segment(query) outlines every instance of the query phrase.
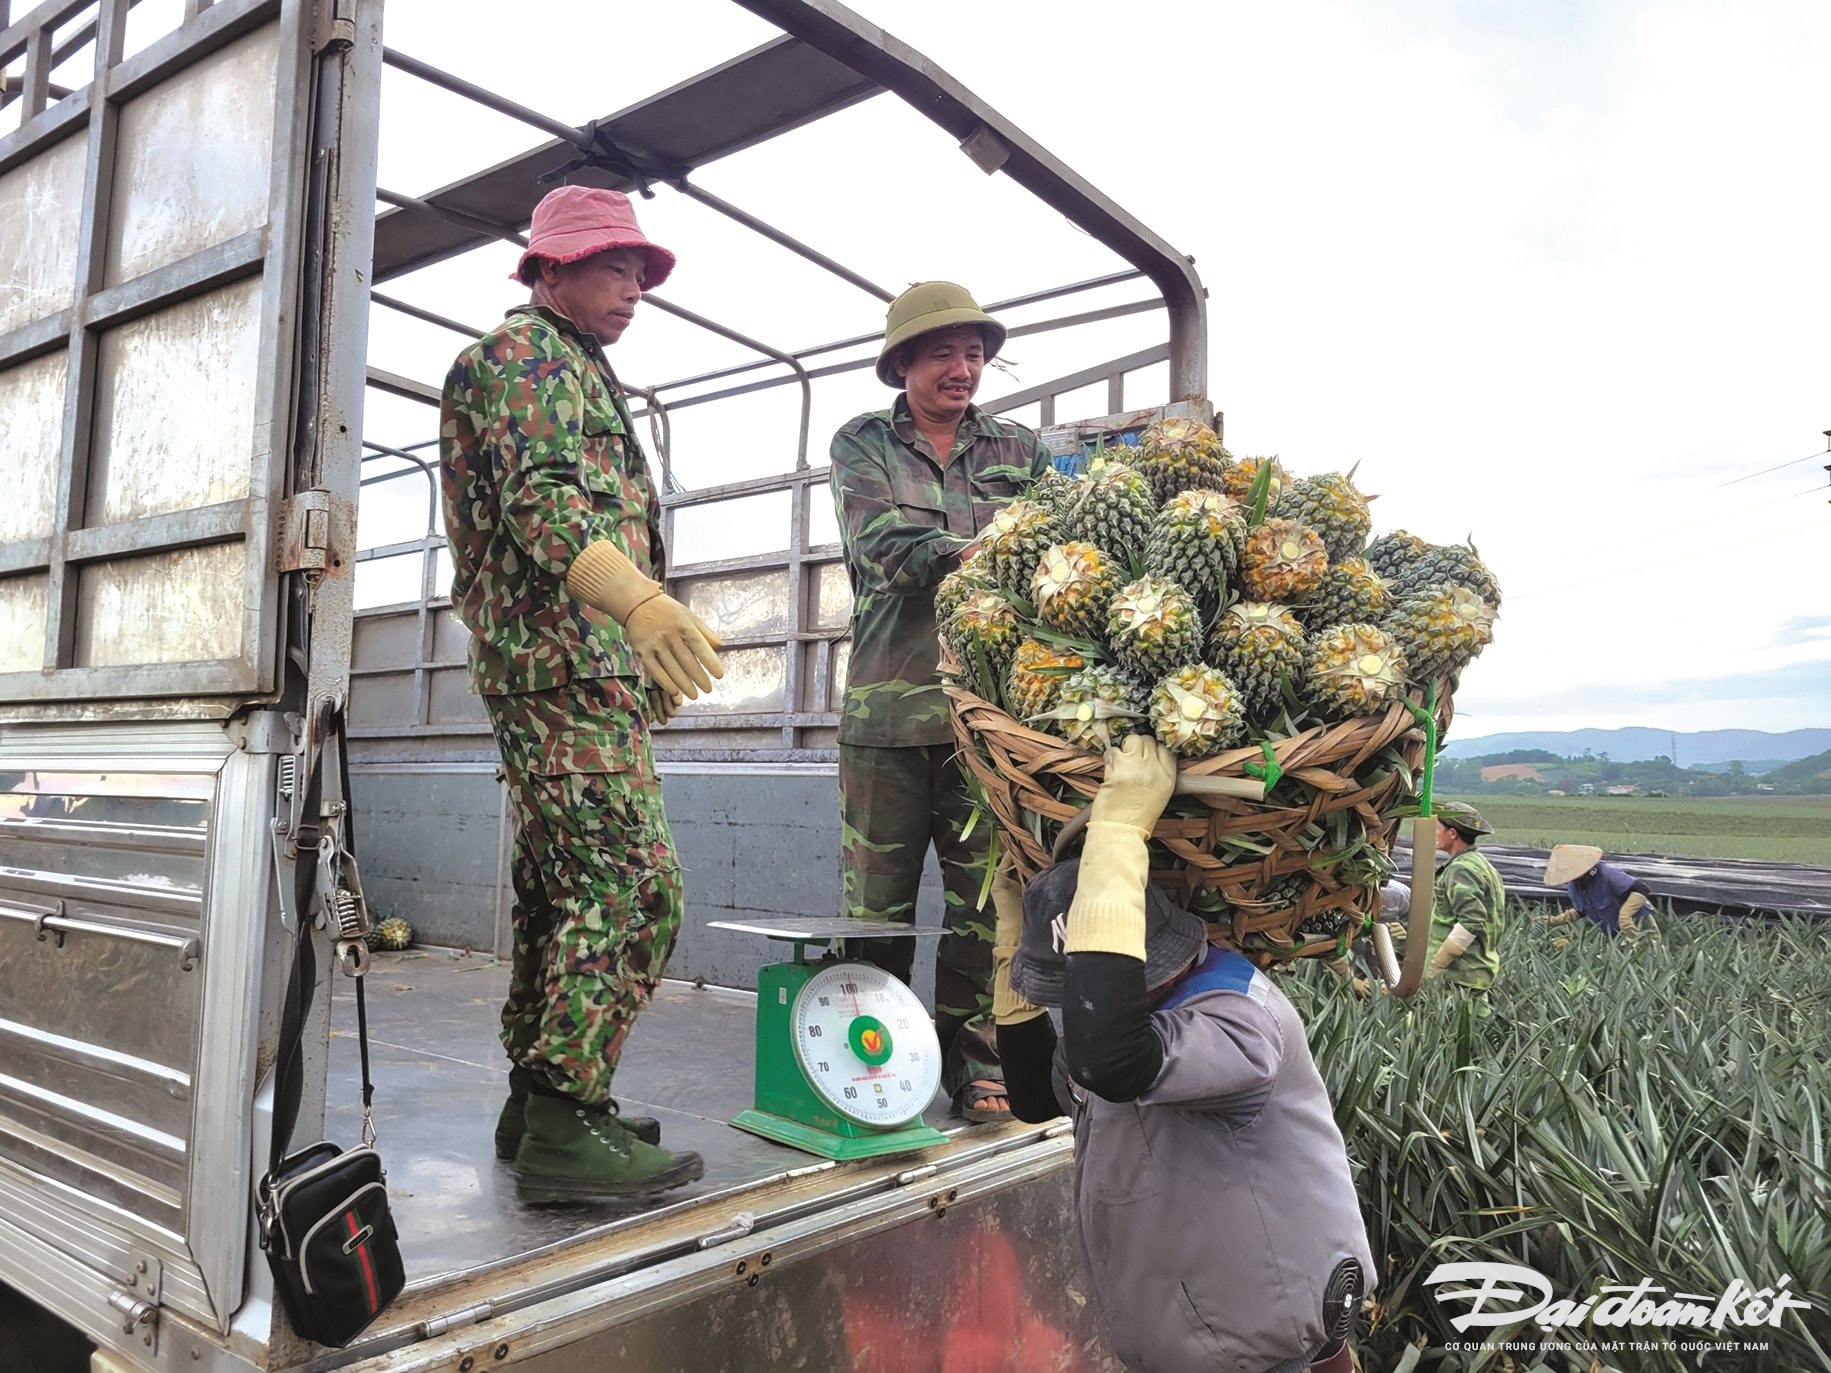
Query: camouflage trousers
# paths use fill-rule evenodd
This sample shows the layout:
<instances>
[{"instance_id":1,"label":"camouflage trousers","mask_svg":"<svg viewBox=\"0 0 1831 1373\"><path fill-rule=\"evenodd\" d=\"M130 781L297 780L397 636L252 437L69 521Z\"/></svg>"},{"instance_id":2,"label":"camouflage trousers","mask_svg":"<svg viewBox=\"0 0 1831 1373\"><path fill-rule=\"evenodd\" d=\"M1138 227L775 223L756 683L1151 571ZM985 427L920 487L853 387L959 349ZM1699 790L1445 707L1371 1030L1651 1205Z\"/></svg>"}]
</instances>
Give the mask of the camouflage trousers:
<instances>
[{"instance_id":1,"label":"camouflage trousers","mask_svg":"<svg viewBox=\"0 0 1831 1373\"><path fill-rule=\"evenodd\" d=\"M664 813L640 687L626 678L583 679L545 691L485 697L517 826L512 859L514 948L509 993L502 1012L501 1039L510 1058L588 1105L610 1100L612 1077L629 1031L663 975L683 915L681 875Z\"/></svg>"},{"instance_id":2,"label":"camouflage trousers","mask_svg":"<svg viewBox=\"0 0 1831 1373\"><path fill-rule=\"evenodd\" d=\"M972 810L951 745L877 747L840 744L839 772L844 845L844 911L848 917L914 923L922 870L931 842L939 862L944 886L944 931L937 947L935 977L936 1027L943 1057L942 1088L950 1095L976 1079L1002 1080L991 1010L993 915L979 904L989 837L988 820L966 841L959 837ZM908 939L849 940L852 953L906 981L910 979L916 942Z\"/></svg>"}]
</instances>

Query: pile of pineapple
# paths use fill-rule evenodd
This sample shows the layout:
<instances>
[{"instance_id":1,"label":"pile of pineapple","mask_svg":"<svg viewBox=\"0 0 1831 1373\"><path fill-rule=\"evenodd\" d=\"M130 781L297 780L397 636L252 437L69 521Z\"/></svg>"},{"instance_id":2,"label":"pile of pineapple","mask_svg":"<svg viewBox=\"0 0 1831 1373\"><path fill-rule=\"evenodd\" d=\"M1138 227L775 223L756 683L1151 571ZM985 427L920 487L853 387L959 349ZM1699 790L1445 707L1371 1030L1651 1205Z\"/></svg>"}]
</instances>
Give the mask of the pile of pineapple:
<instances>
[{"instance_id":1,"label":"pile of pineapple","mask_svg":"<svg viewBox=\"0 0 1831 1373\"><path fill-rule=\"evenodd\" d=\"M1491 641L1500 598L1498 583L1470 545L1435 546L1400 530L1372 540L1369 502L1348 475L1332 472L1293 480L1273 457L1233 459L1210 427L1190 418L1167 418L1147 428L1138 445L1102 448L1079 477L1050 474L982 529L975 553L938 587L935 616L959 683L1026 723L1097 753L1142 729L1189 761L1386 709L1409 690L1454 677Z\"/></svg>"}]
</instances>

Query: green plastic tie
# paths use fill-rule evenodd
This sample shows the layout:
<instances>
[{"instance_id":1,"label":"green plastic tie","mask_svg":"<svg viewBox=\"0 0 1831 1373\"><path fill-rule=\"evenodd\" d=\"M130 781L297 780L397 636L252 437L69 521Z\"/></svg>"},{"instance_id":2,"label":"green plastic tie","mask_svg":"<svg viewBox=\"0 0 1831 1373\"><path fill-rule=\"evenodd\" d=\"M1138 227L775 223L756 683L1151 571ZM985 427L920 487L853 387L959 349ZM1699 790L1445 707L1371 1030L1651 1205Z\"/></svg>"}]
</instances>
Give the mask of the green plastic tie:
<instances>
[{"instance_id":1,"label":"green plastic tie","mask_svg":"<svg viewBox=\"0 0 1831 1373\"><path fill-rule=\"evenodd\" d=\"M1264 765L1249 763L1243 765L1243 771L1248 775L1262 781L1268 795L1284 774L1270 742L1262 742L1260 746L1265 760Z\"/></svg>"},{"instance_id":2,"label":"green plastic tie","mask_svg":"<svg viewBox=\"0 0 1831 1373\"><path fill-rule=\"evenodd\" d=\"M1425 733L1426 751L1420 793L1420 815L1428 818L1432 813L1435 757L1437 752L1436 698L1437 684L1434 679L1427 690L1426 705L1422 708L1408 699L1404 703Z\"/></svg>"}]
</instances>

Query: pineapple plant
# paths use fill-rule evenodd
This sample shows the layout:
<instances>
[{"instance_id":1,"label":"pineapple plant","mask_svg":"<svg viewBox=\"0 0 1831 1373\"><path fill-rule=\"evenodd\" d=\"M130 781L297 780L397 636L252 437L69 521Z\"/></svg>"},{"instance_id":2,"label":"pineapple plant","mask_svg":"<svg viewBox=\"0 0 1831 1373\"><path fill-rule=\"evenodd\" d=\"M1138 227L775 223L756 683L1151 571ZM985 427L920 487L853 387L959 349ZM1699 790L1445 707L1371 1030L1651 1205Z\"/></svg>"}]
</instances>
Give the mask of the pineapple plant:
<instances>
[{"instance_id":1,"label":"pineapple plant","mask_svg":"<svg viewBox=\"0 0 1831 1373\"><path fill-rule=\"evenodd\" d=\"M414 933L408 922L400 917L390 917L373 924L364 937L367 947L373 951L400 951L408 949L413 943Z\"/></svg>"},{"instance_id":2,"label":"pineapple plant","mask_svg":"<svg viewBox=\"0 0 1831 1373\"><path fill-rule=\"evenodd\" d=\"M1140 473L1128 466L1113 464L1084 479L1084 487L1065 514L1064 522L1069 538L1093 544L1126 564L1143 552L1157 507L1148 482Z\"/></svg>"},{"instance_id":3,"label":"pineapple plant","mask_svg":"<svg viewBox=\"0 0 1831 1373\"><path fill-rule=\"evenodd\" d=\"M1364 557L1374 573L1389 582L1396 580L1404 570L1424 556L1433 547L1428 542L1402 529L1378 536L1365 550Z\"/></svg>"},{"instance_id":4,"label":"pineapple plant","mask_svg":"<svg viewBox=\"0 0 1831 1373\"><path fill-rule=\"evenodd\" d=\"M1289 478L1274 455L1266 457L1251 457L1238 460L1224 471L1221 478L1221 490L1244 506L1248 502L1262 465L1269 464L1272 472L1267 492L1266 510L1271 510L1280 497Z\"/></svg>"},{"instance_id":5,"label":"pineapple plant","mask_svg":"<svg viewBox=\"0 0 1831 1373\"><path fill-rule=\"evenodd\" d=\"M1202 640L1202 619L1194 598L1178 584L1160 576L1148 575L1121 588L1111 601L1106 626L1106 639L1119 666L1144 682L1153 682L1175 667L1199 659Z\"/></svg>"},{"instance_id":6,"label":"pineapple plant","mask_svg":"<svg viewBox=\"0 0 1831 1373\"><path fill-rule=\"evenodd\" d=\"M1372 624L1340 624L1309 640L1305 665L1305 691L1310 702L1325 719L1345 718L1374 713L1398 698L1406 683L1404 661L1392 636Z\"/></svg>"},{"instance_id":7,"label":"pineapple plant","mask_svg":"<svg viewBox=\"0 0 1831 1373\"><path fill-rule=\"evenodd\" d=\"M983 556L997 585L1009 596L1028 597L1036 567L1045 551L1059 541L1059 534L1053 518L1043 506L1020 498L1000 509L982 535Z\"/></svg>"},{"instance_id":8,"label":"pineapple plant","mask_svg":"<svg viewBox=\"0 0 1831 1373\"><path fill-rule=\"evenodd\" d=\"M1243 595L1249 600L1292 604L1306 600L1320 587L1329 564L1322 538L1312 529L1289 518L1268 519L1250 531L1241 559L1240 580Z\"/></svg>"},{"instance_id":9,"label":"pineapple plant","mask_svg":"<svg viewBox=\"0 0 1831 1373\"><path fill-rule=\"evenodd\" d=\"M1245 731L1242 702L1233 684L1220 671L1202 664L1190 664L1163 677L1152 690L1149 709L1153 734L1167 747L1183 758L1202 758L1234 746L1243 740Z\"/></svg>"},{"instance_id":10,"label":"pineapple plant","mask_svg":"<svg viewBox=\"0 0 1831 1373\"><path fill-rule=\"evenodd\" d=\"M1453 583L1468 588L1497 611L1501 602L1500 588L1492 573L1482 561L1471 544L1428 546L1424 553L1392 579L1395 596L1403 598L1418 590L1443 583Z\"/></svg>"},{"instance_id":11,"label":"pineapple plant","mask_svg":"<svg viewBox=\"0 0 1831 1373\"><path fill-rule=\"evenodd\" d=\"M1109 604L1122 581L1119 568L1108 554L1090 543L1071 541L1046 550L1032 579L1032 600L1043 623L1059 632L1077 638L1098 642L1105 627Z\"/></svg>"},{"instance_id":12,"label":"pineapple plant","mask_svg":"<svg viewBox=\"0 0 1831 1373\"><path fill-rule=\"evenodd\" d=\"M956 662L972 681L976 681L981 657L995 682L1003 680L1024 635L1015 609L1009 600L995 589L971 592L948 619L945 640Z\"/></svg>"},{"instance_id":13,"label":"pineapple plant","mask_svg":"<svg viewBox=\"0 0 1831 1373\"><path fill-rule=\"evenodd\" d=\"M1227 584L1236 572L1248 532L1245 514L1234 500L1214 490L1185 490L1166 501L1155 518L1145 552L1148 570L1178 582L1195 596L1206 617L1216 608Z\"/></svg>"},{"instance_id":14,"label":"pineapple plant","mask_svg":"<svg viewBox=\"0 0 1831 1373\"><path fill-rule=\"evenodd\" d=\"M1082 655L1069 650L1058 650L1034 638L1028 638L1018 645L1007 679L1007 707L1019 720L1027 722L1054 708L1058 704L1063 680L1069 674L1065 669L1079 670L1086 665Z\"/></svg>"},{"instance_id":15,"label":"pineapple plant","mask_svg":"<svg viewBox=\"0 0 1831 1373\"><path fill-rule=\"evenodd\" d=\"M1372 525L1368 500L1352 483L1352 474L1327 473L1298 480L1286 488L1275 504L1267 506L1277 516L1294 520L1317 531L1331 560L1339 561L1360 551L1366 543Z\"/></svg>"},{"instance_id":16,"label":"pineapple plant","mask_svg":"<svg viewBox=\"0 0 1831 1373\"><path fill-rule=\"evenodd\" d=\"M1302 609L1301 616L1307 628L1318 630L1350 622L1377 623L1393 605L1391 591L1384 579L1374 573L1365 558L1350 556L1332 562L1325 573L1320 587Z\"/></svg>"},{"instance_id":17,"label":"pineapple plant","mask_svg":"<svg viewBox=\"0 0 1831 1373\"><path fill-rule=\"evenodd\" d=\"M1128 677L1113 668L1095 665L1083 669L1063 681L1057 706L1045 715L1051 728L1079 747L1096 753L1105 751L1136 731L1148 708L1148 699Z\"/></svg>"},{"instance_id":18,"label":"pineapple plant","mask_svg":"<svg viewBox=\"0 0 1831 1373\"><path fill-rule=\"evenodd\" d=\"M1275 709L1281 697L1281 680L1288 677L1294 688L1301 683L1304 661L1304 636L1298 621L1286 606L1262 602L1240 602L1228 608L1217 621L1208 657L1236 686L1249 713L1259 715Z\"/></svg>"},{"instance_id":19,"label":"pineapple plant","mask_svg":"<svg viewBox=\"0 0 1831 1373\"><path fill-rule=\"evenodd\" d=\"M1427 587L1398 600L1382 625L1399 646L1412 681L1420 685L1438 677L1458 672L1493 639L1494 607L1468 587L1453 582Z\"/></svg>"},{"instance_id":20,"label":"pineapple plant","mask_svg":"<svg viewBox=\"0 0 1831 1373\"><path fill-rule=\"evenodd\" d=\"M1179 493L1199 489L1218 489L1223 474L1232 461L1214 430L1200 421L1190 418L1167 418L1151 424L1143 433L1138 462L1160 505Z\"/></svg>"}]
</instances>

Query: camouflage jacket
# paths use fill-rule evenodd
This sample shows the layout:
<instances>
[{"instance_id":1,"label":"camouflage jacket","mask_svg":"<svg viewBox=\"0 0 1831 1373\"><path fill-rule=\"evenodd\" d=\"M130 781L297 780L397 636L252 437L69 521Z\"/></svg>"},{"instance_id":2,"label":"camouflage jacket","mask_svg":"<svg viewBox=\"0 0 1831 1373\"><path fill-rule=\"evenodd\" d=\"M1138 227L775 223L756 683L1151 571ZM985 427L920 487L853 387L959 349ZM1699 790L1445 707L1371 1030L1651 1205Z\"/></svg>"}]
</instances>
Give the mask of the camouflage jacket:
<instances>
[{"instance_id":1,"label":"camouflage jacket","mask_svg":"<svg viewBox=\"0 0 1831 1373\"><path fill-rule=\"evenodd\" d=\"M472 690L486 696L550 689L576 679L641 676L637 661L614 619L569 597L564 576L573 559L592 541L609 538L640 568L659 581L664 573L659 502L625 402L600 345L556 311L529 305L510 310L503 324L460 354L447 375L441 403L441 465L444 514L454 571L451 594L454 611L471 633L469 661Z\"/></svg>"},{"instance_id":2,"label":"camouflage jacket","mask_svg":"<svg viewBox=\"0 0 1831 1373\"><path fill-rule=\"evenodd\" d=\"M853 596L851 649L840 743L907 747L949 742L947 700L937 686L939 647L934 618L934 590L996 511L1051 466L1051 457L1034 431L969 406L947 462L941 464L915 426L902 394L890 410L857 416L838 431L831 446L831 483Z\"/></svg>"},{"instance_id":3,"label":"camouflage jacket","mask_svg":"<svg viewBox=\"0 0 1831 1373\"><path fill-rule=\"evenodd\" d=\"M1498 944L1501 936L1505 893L1503 881L1489 860L1472 847L1449 858L1437 872L1430 938L1432 954L1458 923L1474 936L1474 942L1444 970L1440 977L1470 988L1487 989L1499 974Z\"/></svg>"}]
</instances>

